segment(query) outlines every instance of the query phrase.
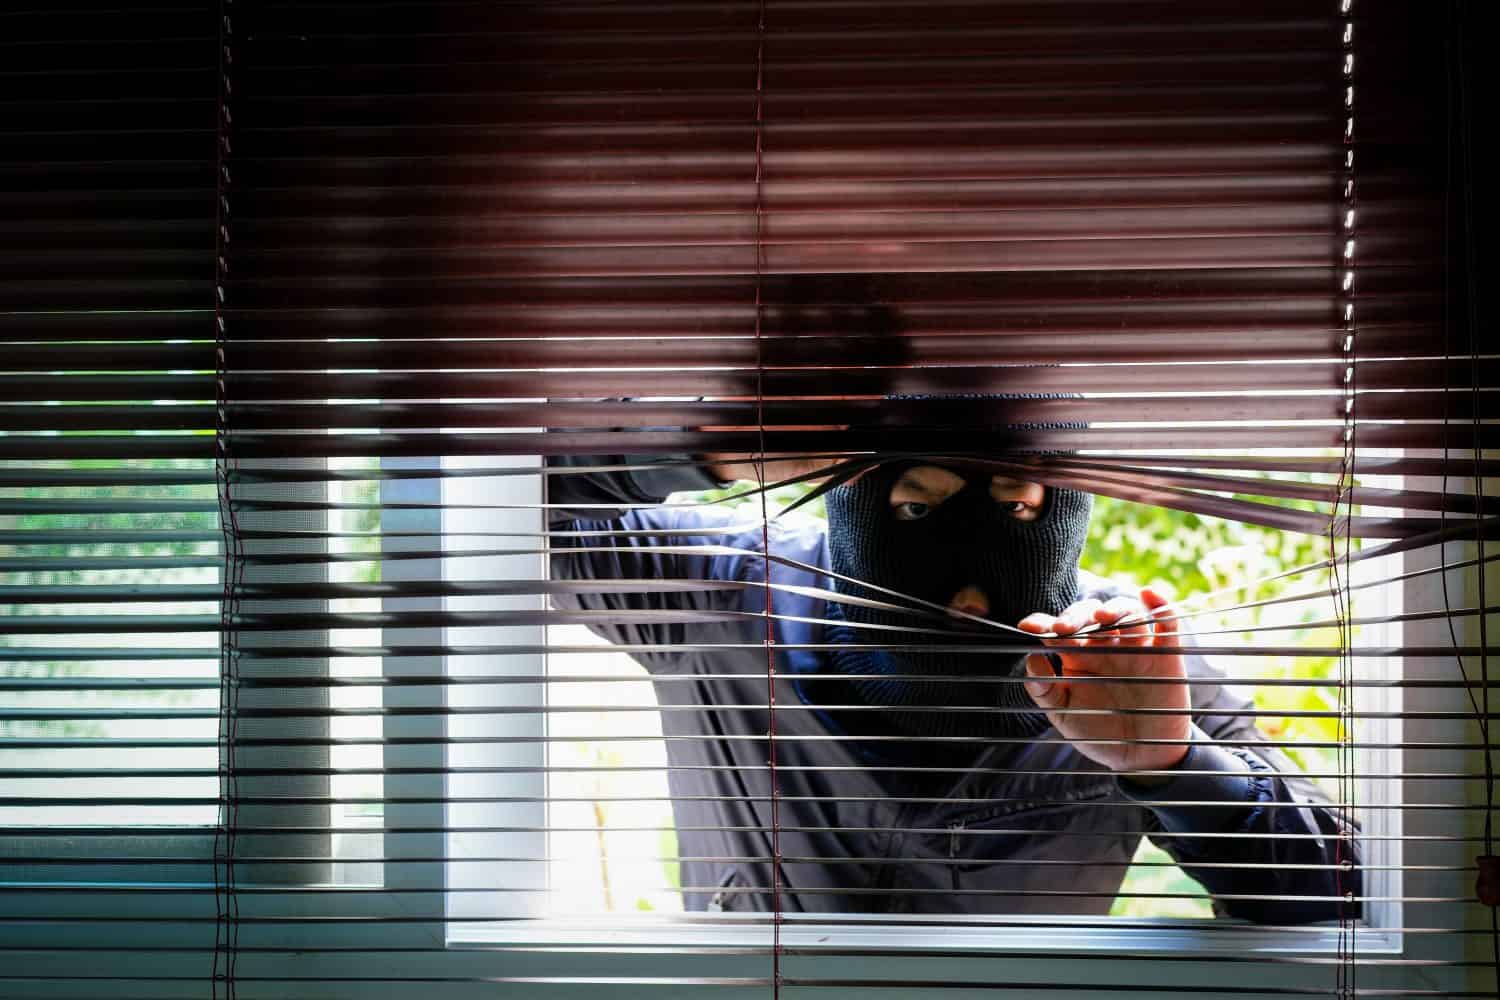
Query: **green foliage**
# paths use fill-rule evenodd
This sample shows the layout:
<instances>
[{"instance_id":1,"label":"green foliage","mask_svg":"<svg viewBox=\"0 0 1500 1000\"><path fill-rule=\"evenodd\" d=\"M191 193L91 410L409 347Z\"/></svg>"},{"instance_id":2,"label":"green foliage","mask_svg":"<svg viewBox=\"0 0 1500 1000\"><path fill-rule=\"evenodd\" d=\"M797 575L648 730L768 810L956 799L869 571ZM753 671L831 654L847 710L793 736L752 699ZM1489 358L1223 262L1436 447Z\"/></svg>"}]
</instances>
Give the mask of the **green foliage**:
<instances>
[{"instance_id":1,"label":"green foliage","mask_svg":"<svg viewBox=\"0 0 1500 1000\"><path fill-rule=\"evenodd\" d=\"M1205 889L1172 862L1171 857L1147 839L1143 838L1110 911L1111 916L1134 918L1182 918L1207 919L1213 916L1212 905Z\"/></svg>"},{"instance_id":2,"label":"green foliage","mask_svg":"<svg viewBox=\"0 0 1500 1000\"><path fill-rule=\"evenodd\" d=\"M1084 563L1093 573L1136 586L1165 581L1181 599L1218 591L1315 563L1327 556L1326 538L1100 497L1096 501ZM1337 633L1331 628L1294 628L1295 624L1329 619L1332 609L1324 599L1199 617L1191 621L1191 629L1201 634L1222 629L1243 629L1274 624L1288 628L1276 634L1278 645L1337 646ZM1332 680L1337 666L1332 657L1262 657L1237 661L1237 674L1254 670L1264 679ZM1288 711L1329 711L1336 708L1332 688L1255 685L1257 708ZM1260 719L1260 727L1274 740L1318 742L1336 741L1339 734L1334 718L1270 717ZM1234 590L1206 606L1220 609L1327 585L1321 574L1308 575ZM1332 752L1294 748L1287 752L1308 770L1330 770L1336 767ZM1200 640L1215 645L1250 645L1257 641L1256 633L1229 632Z\"/></svg>"},{"instance_id":3,"label":"green foliage","mask_svg":"<svg viewBox=\"0 0 1500 1000\"><path fill-rule=\"evenodd\" d=\"M339 552L373 554L381 551L382 512L380 506L380 482L374 479L339 482L330 486L330 499L349 507L330 510L330 529L363 536L337 539L333 544L334 550ZM366 562L343 563L336 566L333 571L339 582L381 583L382 564L378 559Z\"/></svg>"},{"instance_id":4,"label":"green foliage","mask_svg":"<svg viewBox=\"0 0 1500 1000\"><path fill-rule=\"evenodd\" d=\"M0 517L0 525L20 539L27 533L73 532L84 541L0 543L0 556L60 560L186 558L196 566L119 566L107 569L41 568L0 572L0 584L39 587L121 584L143 585L216 583L219 542L151 538L152 533L217 531L217 499L213 482L192 485L177 484L117 486L52 485L9 487L0 491L8 501L33 501L39 509L59 501L96 502L97 511L19 513ZM139 705L145 699L164 706L192 705L196 692L158 691L149 693L96 691L49 696L17 695L17 703L28 708L35 704L55 705L65 696L69 708L104 708ZM110 725L99 721L44 720L0 722L0 736L15 738L103 738L113 734ZM101 672L100 665L73 659L21 660L0 662L0 676L60 677L91 676ZM90 613L87 605L25 604L0 604L0 618L16 615L34 616ZM190 460L131 460L128 467L140 470L205 472L212 464ZM43 469L80 470L117 468L119 461L75 460L40 464ZM89 541L92 531L140 531L138 540L118 542ZM8 636L0 623L0 646L37 644L42 641ZM159 505L165 509L128 512L109 509L141 502ZM157 613L178 613L177 606L157 605ZM205 649L204 660L211 662L217 654ZM110 613L113 609L104 605L96 613ZM70 644L65 636L56 638L62 645Z\"/></svg>"}]
</instances>

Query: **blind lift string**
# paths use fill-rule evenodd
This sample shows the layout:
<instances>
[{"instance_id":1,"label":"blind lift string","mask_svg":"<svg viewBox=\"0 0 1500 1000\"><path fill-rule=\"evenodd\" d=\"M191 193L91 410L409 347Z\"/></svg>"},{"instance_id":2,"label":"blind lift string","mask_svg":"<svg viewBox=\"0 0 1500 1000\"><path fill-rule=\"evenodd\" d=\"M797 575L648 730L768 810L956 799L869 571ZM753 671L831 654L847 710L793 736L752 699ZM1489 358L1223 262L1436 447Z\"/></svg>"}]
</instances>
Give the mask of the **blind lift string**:
<instances>
[{"instance_id":1,"label":"blind lift string","mask_svg":"<svg viewBox=\"0 0 1500 1000\"><path fill-rule=\"evenodd\" d=\"M214 334L215 338L215 478L222 549L220 563L222 589L219 624L218 797L219 817L215 827L213 850L215 911L215 939L210 981L213 998L235 999L239 917L235 867L238 791L234 757L238 721L237 622L240 617L238 594L246 565L233 497L234 460L229 444L227 365L228 340L225 311L229 267L231 158L232 35L231 0L220 0L218 34L219 85L216 129Z\"/></svg>"},{"instance_id":2,"label":"blind lift string","mask_svg":"<svg viewBox=\"0 0 1500 1000\"><path fill-rule=\"evenodd\" d=\"M1355 457L1357 453L1357 331L1355 311L1356 188L1355 167L1355 59L1352 12L1353 0L1340 0L1341 27L1342 125L1342 240L1339 284L1343 360L1343 448L1335 498L1328 525L1330 596L1333 600L1340 650L1337 660L1337 680L1339 800L1353 811L1356 756L1352 746L1356 739L1351 680L1353 631L1350 582L1352 573L1352 523L1356 506ZM1338 922L1336 984L1340 998L1353 997L1357 991L1356 935L1357 913L1354 894L1345 881L1353 866L1352 816L1342 817L1335 849L1335 891L1338 896ZM1343 554L1338 553L1340 502L1344 507Z\"/></svg>"},{"instance_id":3,"label":"blind lift string","mask_svg":"<svg viewBox=\"0 0 1500 1000\"><path fill-rule=\"evenodd\" d=\"M779 797L776 744L775 655L772 574L769 539L768 491L763 488L759 492L761 511L761 534L764 593L764 642L766 663L767 745L771 847L771 962L772 997L779 1000L782 986L781 957L782 900ZM754 331L756 350L756 406L759 447L755 460L758 482L765 483L766 442L764 405L763 278L765 267L763 158L764 148L764 72L766 0L760 0L757 11L757 36L754 123L755 143L754 188L755 237L754 244Z\"/></svg>"}]
</instances>

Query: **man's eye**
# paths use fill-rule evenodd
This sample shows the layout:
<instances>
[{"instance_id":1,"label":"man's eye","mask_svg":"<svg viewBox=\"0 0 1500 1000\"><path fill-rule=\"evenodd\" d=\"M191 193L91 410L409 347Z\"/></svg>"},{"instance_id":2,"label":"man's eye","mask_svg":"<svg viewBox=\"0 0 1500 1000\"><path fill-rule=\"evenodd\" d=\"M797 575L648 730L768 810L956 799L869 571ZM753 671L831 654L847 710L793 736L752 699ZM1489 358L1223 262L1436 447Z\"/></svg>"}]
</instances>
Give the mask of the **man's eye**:
<instances>
[{"instance_id":1,"label":"man's eye","mask_svg":"<svg viewBox=\"0 0 1500 1000\"><path fill-rule=\"evenodd\" d=\"M1023 522L1031 522L1038 519L1040 512L1039 507L1025 501L1017 500L1013 501L1000 501L1000 506L1010 518Z\"/></svg>"},{"instance_id":2,"label":"man's eye","mask_svg":"<svg viewBox=\"0 0 1500 1000\"><path fill-rule=\"evenodd\" d=\"M903 502L895 505L893 509L897 520L904 521L915 521L926 517L931 511L931 505L920 502Z\"/></svg>"}]
</instances>

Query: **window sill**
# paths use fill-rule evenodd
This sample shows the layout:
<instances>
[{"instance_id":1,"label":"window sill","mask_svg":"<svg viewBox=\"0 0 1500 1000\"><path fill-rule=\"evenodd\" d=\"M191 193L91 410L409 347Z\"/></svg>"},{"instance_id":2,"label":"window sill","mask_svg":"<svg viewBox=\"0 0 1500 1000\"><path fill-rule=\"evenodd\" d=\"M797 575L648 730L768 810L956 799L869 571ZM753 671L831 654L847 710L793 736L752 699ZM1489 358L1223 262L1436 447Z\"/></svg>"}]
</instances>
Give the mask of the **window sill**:
<instances>
[{"instance_id":1,"label":"window sill","mask_svg":"<svg viewBox=\"0 0 1500 1000\"><path fill-rule=\"evenodd\" d=\"M784 915L781 927L781 945L801 953L877 950L894 954L965 953L977 955L1049 952L1115 954L1179 954L1224 955L1267 954L1336 955L1339 950L1339 928L1331 923L1296 927L1267 927L1227 920L1201 921L1182 919L1137 920L1061 915L1050 921L1042 917L992 917L953 920L949 917L839 915L835 921L816 915ZM764 913L612 917L491 921L450 925L447 938L449 948L565 948L762 947L769 945L770 919ZM1402 933L1357 924L1351 947L1359 955L1399 955L1402 951Z\"/></svg>"}]
</instances>

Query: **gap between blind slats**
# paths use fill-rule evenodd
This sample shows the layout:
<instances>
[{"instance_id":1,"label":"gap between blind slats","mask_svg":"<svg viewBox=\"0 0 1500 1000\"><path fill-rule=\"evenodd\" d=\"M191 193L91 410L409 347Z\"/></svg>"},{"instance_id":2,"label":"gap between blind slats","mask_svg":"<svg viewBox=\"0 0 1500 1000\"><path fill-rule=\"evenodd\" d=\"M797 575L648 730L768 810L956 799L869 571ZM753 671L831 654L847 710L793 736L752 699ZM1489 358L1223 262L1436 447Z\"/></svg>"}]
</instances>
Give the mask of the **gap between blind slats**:
<instances>
[{"instance_id":1,"label":"gap between blind slats","mask_svg":"<svg viewBox=\"0 0 1500 1000\"><path fill-rule=\"evenodd\" d=\"M516 737L390 738L284 738L243 735L237 738L236 747L283 747L428 746L536 745L577 742L573 737ZM901 743L1007 745L1069 746L1070 742L1064 738L946 737L778 735L778 739L793 743ZM1282 741L1262 740L1256 745L1280 749L1295 748L1370 750L1401 750L1407 752L1437 752L1483 750L1485 743L1474 741ZM108 747L126 749L212 747L217 745L214 740L186 738L150 740L132 737L86 740L72 740L57 738L7 738L7 748L42 749L80 749L90 747ZM736 736L672 736L646 733L596 737L596 743L632 743L656 741L717 743L764 742L764 737ZM1208 746L1243 747L1244 741L1115 738L1098 742L1120 745L1158 746L1181 745L1190 742ZM1252 838L1262 834L1244 834Z\"/></svg>"},{"instance_id":2,"label":"gap between blind slats","mask_svg":"<svg viewBox=\"0 0 1500 1000\"><path fill-rule=\"evenodd\" d=\"M1281 389L1327 389L1342 373L1342 364L1326 358L1322 361L1295 361L1271 365L1227 362L1138 366L1121 369L1104 363L1074 367L934 368L930 375L900 371L843 371L836 383L842 394L861 396L931 392L942 387L942 378L964 374L964 392L1118 392L1130 378L1148 374L1154 391L1256 391L1264 389L1268 370ZM565 372L484 370L467 372L369 371L236 372L227 376L234 398L241 401L372 398L421 401L441 397L590 399L639 396L643 372L587 370ZM211 374L98 374L87 372L52 375L40 360L33 374L0 374L0 400L94 401L120 399L204 401L213 397ZM1413 358L1357 360L1358 385L1363 389L1468 387L1466 359L1447 361L1420 354ZM648 373L653 396L743 396L754 371L705 368L685 371L653 370ZM829 372L766 371L766 398L827 396ZM1489 376L1495 360L1487 357L1474 360L1483 376L1482 385L1500 384ZM620 453L618 447L598 449L601 454Z\"/></svg>"},{"instance_id":3,"label":"gap between blind slats","mask_svg":"<svg viewBox=\"0 0 1500 1000\"><path fill-rule=\"evenodd\" d=\"M897 400L823 401L768 400L761 404L730 402L676 403L612 403L499 401L480 403L307 403L241 404L228 408L235 425L249 431L319 431L381 427L387 434L407 429L449 428L502 429L543 426L589 430L705 425L755 426L758 412L764 411L766 428L838 424L851 427L900 425L912 422L933 426L1056 421L1175 423L1179 421L1325 421L1342 417L1344 396L1332 387L1323 393L1183 396L1168 398L1116 396L1097 399L1064 399L985 404L955 399L947 406L942 398L916 403ZM0 404L0 431L119 431L200 429L212 424L212 407L190 404L164 405L143 403L126 405L83 405L43 409L23 404ZM1355 396L1360 420L1449 420L1493 419L1500 415L1500 388L1458 395L1438 390L1366 391Z\"/></svg>"},{"instance_id":4,"label":"gap between blind slats","mask_svg":"<svg viewBox=\"0 0 1500 1000\"><path fill-rule=\"evenodd\" d=\"M1326 368L1339 354L1337 333L1327 322L1299 327L1274 325L1217 330L1212 324L1151 332L1060 330L1043 334L979 329L963 335L765 336L765 366L772 371L817 370L824 379L838 380L868 368L898 368L961 364L1134 364L1142 366L1189 363L1251 366L1257 363L1322 362ZM229 349L247 372L281 372L312 375L347 369L431 370L434 394L441 394L444 368L503 371L507 369L566 370L584 368L756 370L755 340L744 336L659 338L641 330L638 336L428 340L277 342L236 341ZM202 367L212 356L212 343L113 343L9 344L4 362L6 373L120 371ZM1420 362L1443 372L1442 361L1423 340L1428 326L1369 329L1367 363L1373 370L1395 359ZM1075 346L1045 339L1056 334L1078 339ZM1200 342L1210 334L1223 339L1215 343ZM1054 353L1043 354L1050 341Z\"/></svg>"},{"instance_id":5,"label":"gap between blind slats","mask_svg":"<svg viewBox=\"0 0 1500 1000\"><path fill-rule=\"evenodd\" d=\"M313 483L406 481L527 476L563 477L587 475L601 471L622 472L701 465L704 461L685 458L639 463L622 461L600 466L529 468L468 466L455 468L239 469L230 473L234 483ZM1226 457L1208 454L1166 456L1133 453L1114 462L1078 457L1051 457L1048 464L1063 468L1109 472L1142 471L1171 481L1200 482L1205 473L1186 471L1189 466L1201 470L1261 471L1337 475L1342 463L1336 458L1299 455ZM191 468L161 470L130 467L127 460L123 467L76 469L0 463L0 487L31 486L62 488L70 486L208 485L214 482L212 471ZM1350 467L1356 475L1449 476L1451 490L1462 495L1469 487L1468 479L1477 473L1487 479L1500 475L1500 461L1452 454L1447 460L1416 457L1387 458L1357 457ZM0 529L0 541L8 543L23 535L48 544L96 539L102 542L122 540L106 534L86 535L37 530L18 533ZM142 532L142 537L189 541L214 539L217 535L154 529ZM593 532L612 536L692 534L715 535L723 530L706 528L694 532L667 530ZM288 530L285 537L377 537L371 532L317 532ZM488 532L491 536L535 537L588 537L591 533L555 531L542 533ZM377 535L392 538L435 536L440 533L385 530ZM804 453L788 457L839 459L849 455ZM267 537L267 533L247 529L246 538ZM455 538L473 533L445 532Z\"/></svg>"},{"instance_id":6,"label":"gap between blind slats","mask_svg":"<svg viewBox=\"0 0 1500 1000\"><path fill-rule=\"evenodd\" d=\"M241 458L511 455L677 454L710 452L747 454L755 451L760 438L756 428L743 429L589 432L550 435L507 430L389 434L243 431L233 436ZM943 450L952 453L1045 453L1057 450L1122 450L1137 447L1172 449L1250 447L1336 450L1343 439L1343 423L1330 419L1254 427L1224 422L1046 430L1027 427L955 431L943 440ZM205 458L202 435L183 432L139 437L105 433L59 437L37 434L0 437L0 458L20 460L151 457ZM879 430L769 428L765 436L768 453L793 453L847 448L856 452L894 451L915 456L932 451L931 434L918 427L895 426ZM1495 448L1496 425L1374 420L1363 422L1360 437L1366 447L1377 448Z\"/></svg>"}]
</instances>

